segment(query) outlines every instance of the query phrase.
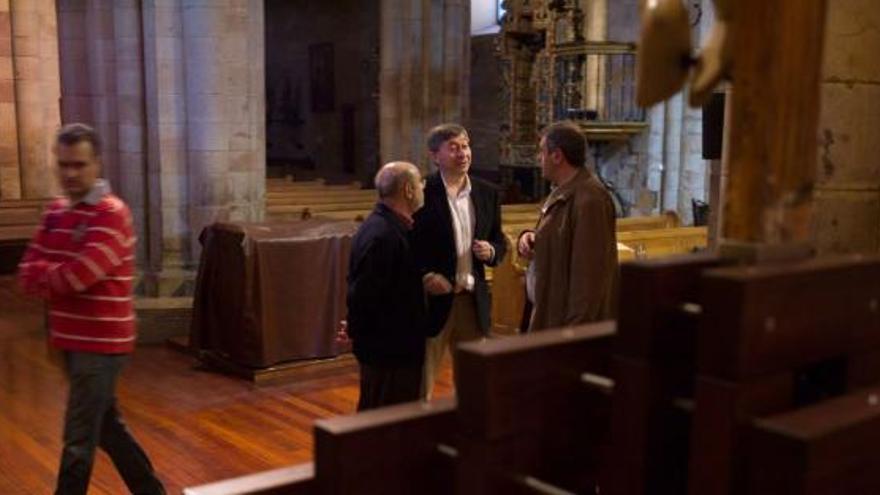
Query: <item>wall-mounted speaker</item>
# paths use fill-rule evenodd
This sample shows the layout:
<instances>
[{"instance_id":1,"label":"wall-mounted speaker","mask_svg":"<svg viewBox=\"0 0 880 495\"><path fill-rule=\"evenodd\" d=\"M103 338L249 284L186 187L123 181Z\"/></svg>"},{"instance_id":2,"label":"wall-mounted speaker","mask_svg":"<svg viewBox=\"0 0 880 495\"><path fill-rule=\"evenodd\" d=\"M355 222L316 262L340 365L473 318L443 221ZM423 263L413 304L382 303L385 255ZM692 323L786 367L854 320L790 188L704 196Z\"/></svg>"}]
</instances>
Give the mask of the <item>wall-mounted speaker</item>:
<instances>
[{"instance_id":1,"label":"wall-mounted speaker","mask_svg":"<svg viewBox=\"0 0 880 495\"><path fill-rule=\"evenodd\" d=\"M702 159L711 160L721 159L723 144L724 127L725 93L721 92L715 92L703 108L702 129Z\"/></svg>"}]
</instances>

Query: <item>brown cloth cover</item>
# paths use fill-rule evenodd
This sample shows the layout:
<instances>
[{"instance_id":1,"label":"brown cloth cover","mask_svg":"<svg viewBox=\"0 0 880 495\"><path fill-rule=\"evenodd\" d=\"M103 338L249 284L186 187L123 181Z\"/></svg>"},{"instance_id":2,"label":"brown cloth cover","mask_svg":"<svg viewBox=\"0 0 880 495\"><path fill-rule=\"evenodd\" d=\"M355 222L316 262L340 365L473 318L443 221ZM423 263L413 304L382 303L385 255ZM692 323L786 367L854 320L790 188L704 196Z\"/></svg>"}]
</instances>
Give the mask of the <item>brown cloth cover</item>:
<instances>
[{"instance_id":1,"label":"brown cloth cover","mask_svg":"<svg viewBox=\"0 0 880 495\"><path fill-rule=\"evenodd\" d=\"M358 228L356 222L327 220L305 220L285 223L216 223L204 229L200 237L203 247L194 300L190 344L196 351L214 351L237 364L260 368L298 359L331 357L338 353L334 340L338 323L346 314L345 298L347 269L352 237Z\"/></svg>"}]
</instances>

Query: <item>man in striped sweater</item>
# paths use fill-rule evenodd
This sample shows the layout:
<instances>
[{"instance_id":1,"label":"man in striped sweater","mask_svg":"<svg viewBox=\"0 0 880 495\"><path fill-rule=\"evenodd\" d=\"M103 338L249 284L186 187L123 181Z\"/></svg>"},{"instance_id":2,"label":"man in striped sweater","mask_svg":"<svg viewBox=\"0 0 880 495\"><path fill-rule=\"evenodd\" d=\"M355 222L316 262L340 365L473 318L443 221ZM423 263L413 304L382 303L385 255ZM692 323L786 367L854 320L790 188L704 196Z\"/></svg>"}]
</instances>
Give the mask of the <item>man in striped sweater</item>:
<instances>
[{"instance_id":1,"label":"man in striped sweater","mask_svg":"<svg viewBox=\"0 0 880 495\"><path fill-rule=\"evenodd\" d=\"M164 489L147 457L121 420L115 395L117 377L135 343L135 322L132 294L135 239L130 211L124 202L110 191L109 183L100 178L100 139L93 129L83 124L69 124L59 131L56 142L57 171L65 196L52 201L45 210L41 225L19 265L19 281L24 292L48 300L50 344L63 351L70 386L64 428L64 443L56 490L57 494L86 494L96 449L99 445L109 454L131 492L139 494L163 494Z\"/></svg>"}]
</instances>

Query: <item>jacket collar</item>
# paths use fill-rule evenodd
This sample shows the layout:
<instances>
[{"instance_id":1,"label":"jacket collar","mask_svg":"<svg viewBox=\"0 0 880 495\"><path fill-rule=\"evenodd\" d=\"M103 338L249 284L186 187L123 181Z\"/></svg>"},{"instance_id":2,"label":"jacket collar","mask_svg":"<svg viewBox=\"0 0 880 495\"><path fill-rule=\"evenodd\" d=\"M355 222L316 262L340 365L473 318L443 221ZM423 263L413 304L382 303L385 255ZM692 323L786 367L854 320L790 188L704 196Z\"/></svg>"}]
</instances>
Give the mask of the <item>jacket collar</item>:
<instances>
[{"instance_id":1,"label":"jacket collar","mask_svg":"<svg viewBox=\"0 0 880 495\"><path fill-rule=\"evenodd\" d=\"M542 214L547 212L552 206L558 203L567 201L577 187L586 181L590 178L590 173L586 167L581 167L571 179L564 184L553 189L546 200L542 208Z\"/></svg>"},{"instance_id":2,"label":"jacket collar","mask_svg":"<svg viewBox=\"0 0 880 495\"><path fill-rule=\"evenodd\" d=\"M413 222L411 218L407 218L397 212L382 202L378 202L374 210L377 214L391 221L400 231L404 233L412 229Z\"/></svg>"},{"instance_id":3,"label":"jacket collar","mask_svg":"<svg viewBox=\"0 0 880 495\"><path fill-rule=\"evenodd\" d=\"M91 189L85 196L71 206L82 203L92 206L97 205L103 198L103 197L112 192L109 182L106 180L100 178L96 180Z\"/></svg>"}]
</instances>

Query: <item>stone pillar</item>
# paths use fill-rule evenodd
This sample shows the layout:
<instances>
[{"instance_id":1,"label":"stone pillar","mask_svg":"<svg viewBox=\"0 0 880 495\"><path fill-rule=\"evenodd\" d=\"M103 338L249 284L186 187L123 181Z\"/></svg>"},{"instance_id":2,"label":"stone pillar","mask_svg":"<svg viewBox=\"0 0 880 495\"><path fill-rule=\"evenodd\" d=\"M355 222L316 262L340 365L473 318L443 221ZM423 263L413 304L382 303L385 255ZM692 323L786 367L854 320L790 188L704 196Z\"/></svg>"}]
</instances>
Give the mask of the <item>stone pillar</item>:
<instances>
[{"instance_id":1,"label":"stone pillar","mask_svg":"<svg viewBox=\"0 0 880 495\"><path fill-rule=\"evenodd\" d=\"M148 240L148 254L143 264L145 293L167 295L177 291L176 280L182 279L183 269L196 263L191 251L189 214L187 205L189 186L186 146L186 123L185 68L183 52L182 24L180 0L170 0L162 2L145 2L143 6L143 40L145 104L147 127L146 135L147 151L147 176L146 221L150 234Z\"/></svg>"},{"instance_id":2,"label":"stone pillar","mask_svg":"<svg viewBox=\"0 0 880 495\"><path fill-rule=\"evenodd\" d=\"M146 181L146 123L144 99L144 70L142 20L139 0L116 0L113 4L113 41L115 60L115 90L114 95L116 110L116 188L121 197L125 199L132 210L135 230L141 241L137 246L137 258L146 261L150 247L146 216L149 187Z\"/></svg>"},{"instance_id":3,"label":"stone pillar","mask_svg":"<svg viewBox=\"0 0 880 495\"><path fill-rule=\"evenodd\" d=\"M10 5L12 36L12 47L19 158L21 165L21 180L22 196L28 198L42 198L50 196L56 189L53 173L51 153L54 135L60 124L60 113L59 102L60 96L56 13L54 0L13 0Z\"/></svg>"},{"instance_id":4,"label":"stone pillar","mask_svg":"<svg viewBox=\"0 0 880 495\"><path fill-rule=\"evenodd\" d=\"M0 0L0 200L21 198L21 189L18 144L17 117L13 68L12 41L12 31L9 0Z\"/></svg>"},{"instance_id":5,"label":"stone pillar","mask_svg":"<svg viewBox=\"0 0 880 495\"><path fill-rule=\"evenodd\" d=\"M822 102L819 123L819 143L815 200L815 229L818 233L816 243L819 253L877 252L880 247L880 141L877 136L880 125L880 67L876 62L876 55L880 49L880 33L876 28L880 23L880 4L871 0L837 0L830 2L826 27L824 62L821 87Z\"/></svg>"},{"instance_id":6,"label":"stone pillar","mask_svg":"<svg viewBox=\"0 0 880 495\"><path fill-rule=\"evenodd\" d=\"M425 134L432 126L449 121L463 122L467 116L469 89L468 80L470 68L469 0L381 0L380 16L380 150L382 163L396 158L425 162Z\"/></svg>"},{"instance_id":7,"label":"stone pillar","mask_svg":"<svg viewBox=\"0 0 880 495\"><path fill-rule=\"evenodd\" d=\"M215 221L254 221L262 218L265 192L265 144L263 0L238 1L225 4L203 0L181 0L185 68L186 122L186 145L189 176L189 216L193 254L200 252L198 235L202 228Z\"/></svg>"}]
</instances>

